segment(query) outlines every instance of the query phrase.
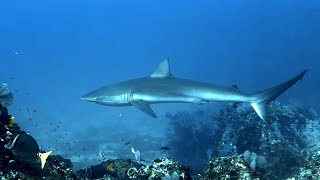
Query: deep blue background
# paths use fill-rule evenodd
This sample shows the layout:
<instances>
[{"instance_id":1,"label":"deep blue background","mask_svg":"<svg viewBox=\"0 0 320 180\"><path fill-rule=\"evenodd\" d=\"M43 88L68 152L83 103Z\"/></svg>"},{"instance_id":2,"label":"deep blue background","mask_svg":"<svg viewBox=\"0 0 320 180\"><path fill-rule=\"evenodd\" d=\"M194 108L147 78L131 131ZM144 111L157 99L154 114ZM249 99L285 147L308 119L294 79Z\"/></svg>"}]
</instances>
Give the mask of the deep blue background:
<instances>
[{"instance_id":1,"label":"deep blue background","mask_svg":"<svg viewBox=\"0 0 320 180\"><path fill-rule=\"evenodd\" d=\"M314 0L305 1L293 0L277 1L225 0L181 1L159 0L135 0L76 0L69 1L55 0L50 1L36 0L25 1L12 0L0 2L0 59L1 75L0 82L7 82L12 90L19 90L15 94L15 104L10 107L10 111L16 116L16 121L25 129L35 136L41 146L48 149L59 149L55 153L65 154L70 146L64 143L76 141L77 145L72 146L71 155L88 154L98 153L100 149L109 150L110 157L117 157L121 148L123 156L130 156L130 147L119 145L122 138L131 139L131 145L142 149L146 152L159 150L157 145L145 147L154 138L158 138L161 145L165 144L166 121L164 117L166 112L197 107L197 105L157 105L153 106L160 118L155 120L150 118L132 107L118 108L100 106L80 101L80 96L100 86L127 79L149 75L160 61L168 56L171 60L172 73L178 77L225 85L237 84L242 91L251 92L272 86L290 78L305 68L309 68L310 72L305 78L281 97L281 102L291 101L315 108L319 113L320 87L320 1ZM89 147L86 154L79 147Z\"/></svg>"}]
</instances>

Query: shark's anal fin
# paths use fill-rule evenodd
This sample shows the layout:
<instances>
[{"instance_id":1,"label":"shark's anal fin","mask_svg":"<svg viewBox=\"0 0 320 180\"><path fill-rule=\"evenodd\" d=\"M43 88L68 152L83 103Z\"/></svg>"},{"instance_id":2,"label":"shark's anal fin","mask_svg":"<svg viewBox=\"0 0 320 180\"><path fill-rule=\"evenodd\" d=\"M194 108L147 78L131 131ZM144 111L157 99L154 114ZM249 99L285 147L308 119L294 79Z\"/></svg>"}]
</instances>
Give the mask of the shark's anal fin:
<instances>
[{"instance_id":1,"label":"shark's anal fin","mask_svg":"<svg viewBox=\"0 0 320 180\"><path fill-rule=\"evenodd\" d=\"M139 109L145 113L155 118L157 118L156 114L154 112L151 108L149 104L150 103L148 103L144 101L138 100L134 100L129 102L135 107Z\"/></svg>"}]
</instances>

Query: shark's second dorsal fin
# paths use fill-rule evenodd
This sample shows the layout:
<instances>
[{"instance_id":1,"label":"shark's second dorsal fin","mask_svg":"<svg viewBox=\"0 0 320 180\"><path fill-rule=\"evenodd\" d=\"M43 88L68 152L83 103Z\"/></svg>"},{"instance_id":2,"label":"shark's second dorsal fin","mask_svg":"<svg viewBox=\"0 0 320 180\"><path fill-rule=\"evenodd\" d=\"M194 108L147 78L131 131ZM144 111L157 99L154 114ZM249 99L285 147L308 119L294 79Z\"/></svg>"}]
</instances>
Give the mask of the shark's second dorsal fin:
<instances>
[{"instance_id":1,"label":"shark's second dorsal fin","mask_svg":"<svg viewBox=\"0 0 320 180\"><path fill-rule=\"evenodd\" d=\"M150 77L155 78L165 78L172 77L172 75L170 71L169 59L166 59L159 63L159 64L155 70L150 76Z\"/></svg>"}]
</instances>

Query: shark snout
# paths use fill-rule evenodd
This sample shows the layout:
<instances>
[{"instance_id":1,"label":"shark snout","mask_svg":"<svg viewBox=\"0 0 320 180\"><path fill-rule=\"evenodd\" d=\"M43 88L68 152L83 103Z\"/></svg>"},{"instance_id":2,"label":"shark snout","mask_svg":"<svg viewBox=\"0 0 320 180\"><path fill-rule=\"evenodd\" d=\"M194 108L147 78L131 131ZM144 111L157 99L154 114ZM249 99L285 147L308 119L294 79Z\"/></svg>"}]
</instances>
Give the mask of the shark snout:
<instances>
[{"instance_id":1,"label":"shark snout","mask_svg":"<svg viewBox=\"0 0 320 180\"><path fill-rule=\"evenodd\" d=\"M98 99L96 97L92 97L88 96L84 95L86 96L83 96L79 99L90 102L94 102Z\"/></svg>"}]
</instances>

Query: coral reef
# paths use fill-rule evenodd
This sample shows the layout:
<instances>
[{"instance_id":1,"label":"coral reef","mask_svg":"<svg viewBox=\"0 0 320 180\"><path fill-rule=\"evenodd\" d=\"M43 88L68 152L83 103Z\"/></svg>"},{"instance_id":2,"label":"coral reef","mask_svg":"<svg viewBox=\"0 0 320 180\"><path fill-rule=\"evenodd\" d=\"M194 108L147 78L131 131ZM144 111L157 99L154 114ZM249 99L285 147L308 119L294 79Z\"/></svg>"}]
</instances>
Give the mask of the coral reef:
<instances>
[{"instance_id":1,"label":"coral reef","mask_svg":"<svg viewBox=\"0 0 320 180\"><path fill-rule=\"evenodd\" d=\"M108 160L98 165L95 165L88 168L79 170L76 174L72 169L72 163L69 159L65 159L58 155L51 155L47 160L46 166L42 169L39 169L14 157L14 156L2 146L7 143L8 137L21 132L19 127L16 123L9 132L14 132L12 133L5 133L9 130L3 126L2 130L7 130L5 131L1 131L1 137L3 138L0 159L0 177L7 179L47 179L51 180L62 179L105 179L112 180L121 179L125 180L134 179L184 179L191 179L190 173L188 168L177 162L170 159L164 158L154 160L150 167L131 160L124 160L120 159Z\"/></svg>"},{"instance_id":2,"label":"coral reef","mask_svg":"<svg viewBox=\"0 0 320 180\"><path fill-rule=\"evenodd\" d=\"M0 133L1 141L0 152L1 150L0 159L0 177L7 179L47 179L52 180L61 179L65 179L69 180L74 179L105 179L112 180L121 179L125 180L134 179L155 179L153 180L162 179L192 179L188 168L177 162L170 159L164 158L154 160L150 167L128 159L128 160L117 159L105 161L98 165L95 165L85 169L82 169L74 173L72 169L73 166L71 161L58 155L50 155L43 170L38 168L29 163L26 163L14 157L14 155L3 146L8 143L11 138L22 132L18 124L14 124L10 129L6 126L0 123Z\"/></svg>"},{"instance_id":3,"label":"coral reef","mask_svg":"<svg viewBox=\"0 0 320 180\"><path fill-rule=\"evenodd\" d=\"M167 135L168 137L168 146L172 149L168 152L169 156L191 167L194 174L199 173L213 156L212 155L212 145L215 144L214 139L215 132L217 131L217 126L216 121L218 114L208 111L199 110L193 113L189 112L179 112L175 114L167 114L166 116L170 121L171 128Z\"/></svg>"},{"instance_id":4,"label":"coral reef","mask_svg":"<svg viewBox=\"0 0 320 180\"><path fill-rule=\"evenodd\" d=\"M298 169L313 150L319 148L320 144L320 123L318 115L310 109L295 105L282 105L277 102L272 102L269 107L269 119L267 122L260 119L251 107L240 107L236 109L229 106L221 109L219 113L198 111L194 112L181 112L174 115L168 114L167 116L171 123L172 129L169 133L168 143L172 150L169 153L170 157L191 166L191 171L195 167L203 166L212 158L231 156L238 154L242 154L247 151L254 155L253 160L250 160L251 165L254 169L258 160L264 161L264 169L268 178L277 179L283 179L289 177L298 171Z\"/></svg>"},{"instance_id":5,"label":"coral reef","mask_svg":"<svg viewBox=\"0 0 320 180\"><path fill-rule=\"evenodd\" d=\"M209 164L198 177L199 180L220 179L246 179L261 180L268 179L266 176L265 171L257 169L258 170L253 170L250 166L246 161L244 155L233 155L233 156L217 158L209 162Z\"/></svg>"},{"instance_id":6,"label":"coral reef","mask_svg":"<svg viewBox=\"0 0 320 180\"><path fill-rule=\"evenodd\" d=\"M14 124L13 127L9 128L4 124L0 123L0 135L1 139L0 148L1 155L0 156L0 176L6 179L31 179L29 178L38 179L53 179L51 180L60 179L74 179L75 176L72 170L72 164L69 159L65 159L60 156L56 155L51 156L47 159L47 163L44 169L42 170L39 169L14 157L14 155L3 146L8 143L10 139L18 134L22 133L18 124Z\"/></svg>"},{"instance_id":7,"label":"coral reef","mask_svg":"<svg viewBox=\"0 0 320 180\"><path fill-rule=\"evenodd\" d=\"M190 180L191 176L188 168L177 162L167 158L160 158L162 159L157 159L153 161L152 165L148 166L142 166L141 168L137 169L129 169L127 174L130 179L152 179L156 180L177 179Z\"/></svg>"},{"instance_id":8,"label":"coral reef","mask_svg":"<svg viewBox=\"0 0 320 180\"><path fill-rule=\"evenodd\" d=\"M320 179L320 149L319 149L315 151L314 151L312 155L306 160L303 166L299 168L299 172L293 177L295 178L289 178L292 179L298 180L313 179Z\"/></svg>"},{"instance_id":9,"label":"coral reef","mask_svg":"<svg viewBox=\"0 0 320 180\"><path fill-rule=\"evenodd\" d=\"M136 179L152 179L156 180L167 179L183 179L187 180L191 179L191 177L188 169L181 164L170 159L164 158L154 160L150 166L143 165L133 161L129 160L122 160L118 159L114 160L109 160L100 164L100 165L93 166L87 169L77 171L77 178L82 179L99 179L97 178L104 179L121 179L125 180ZM101 168L105 170L103 171L99 170L96 168Z\"/></svg>"}]
</instances>

